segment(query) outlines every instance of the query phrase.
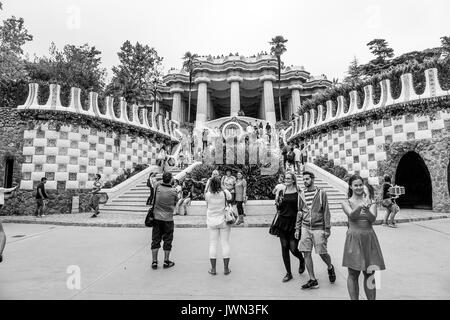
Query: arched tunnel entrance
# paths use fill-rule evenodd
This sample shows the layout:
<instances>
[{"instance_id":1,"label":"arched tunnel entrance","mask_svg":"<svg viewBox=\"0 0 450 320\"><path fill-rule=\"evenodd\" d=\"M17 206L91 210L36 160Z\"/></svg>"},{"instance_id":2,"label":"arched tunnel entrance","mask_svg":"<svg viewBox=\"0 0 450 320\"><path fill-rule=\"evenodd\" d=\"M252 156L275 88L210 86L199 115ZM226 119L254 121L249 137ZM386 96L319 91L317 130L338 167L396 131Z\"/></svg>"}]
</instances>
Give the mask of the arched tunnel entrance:
<instances>
[{"instance_id":1,"label":"arched tunnel entrance","mask_svg":"<svg viewBox=\"0 0 450 320\"><path fill-rule=\"evenodd\" d=\"M401 159L396 170L395 181L396 185L403 186L405 187L405 195L400 196L397 200L397 202L401 208L432 209L432 185L429 170L420 155L415 152L407 152Z\"/></svg>"}]
</instances>

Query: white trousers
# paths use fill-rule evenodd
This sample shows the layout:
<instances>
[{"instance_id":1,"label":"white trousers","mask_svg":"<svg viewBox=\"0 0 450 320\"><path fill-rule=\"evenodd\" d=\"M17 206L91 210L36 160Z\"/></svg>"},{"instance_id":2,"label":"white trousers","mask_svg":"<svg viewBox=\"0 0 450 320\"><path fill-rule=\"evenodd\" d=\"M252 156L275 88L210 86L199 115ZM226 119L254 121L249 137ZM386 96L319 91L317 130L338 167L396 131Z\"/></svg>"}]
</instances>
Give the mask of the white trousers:
<instances>
[{"instance_id":1,"label":"white trousers","mask_svg":"<svg viewBox=\"0 0 450 320\"><path fill-rule=\"evenodd\" d=\"M225 260L225 258L230 258L230 235L231 227L227 226L223 228L209 228L209 255L211 259L217 259L217 251L218 245L220 240L222 251L222 256Z\"/></svg>"}]
</instances>

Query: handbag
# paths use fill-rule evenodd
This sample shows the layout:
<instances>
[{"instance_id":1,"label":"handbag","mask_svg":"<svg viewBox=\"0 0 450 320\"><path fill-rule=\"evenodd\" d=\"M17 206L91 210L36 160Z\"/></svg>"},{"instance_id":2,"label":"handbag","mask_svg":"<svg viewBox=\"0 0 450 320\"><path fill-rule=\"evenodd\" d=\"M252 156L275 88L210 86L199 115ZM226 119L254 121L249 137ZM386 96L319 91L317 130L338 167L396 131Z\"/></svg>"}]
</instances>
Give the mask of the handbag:
<instances>
[{"instance_id":1,"label":"handbag","mask_svg":"<svg viewBox=\"0 0 450 320\"><path fill-rule=\"evenodd\" d=\"M145 219L145 226L148 227L153 227L154 223L154 208L156 196L157 188L156 189L153 198L153 200L151 204Z\"/></svg>"},{"instance_id":2,"label":"handbag","mask_svg":"<svg viewBox=\"0 0 450 320\"><path fill-rule=\"evenodd\" d=\"M386 208L387 208L393 204L392 200L389 198L385 199L383 199L381 205Z\"/></svg>"},{"instance_id":3,"label":"handbag","mask_svg":"<svg viewBox=\"0 0 450 320\"><path fill-rule=\"evenodd\" d=\"M279 212L277 209L277 213L276 213L269 229L269 234L276 236L277 236L278 233L276 229L278 229L275 226L279 216Z\"/></svg>"},{"instance_id":4,"label":"handbag","mask_svg":"<svg viewBox=\"0 0 450 320\"><path fill-rule=\"evenodd\" d=\"M225 222L230 225L236 224L238 220L238 216L234 210L227 202L227 200L225 192L222 193L224 193L225 201L224 214L225 218Z\"/></svg>"}]
</instances>

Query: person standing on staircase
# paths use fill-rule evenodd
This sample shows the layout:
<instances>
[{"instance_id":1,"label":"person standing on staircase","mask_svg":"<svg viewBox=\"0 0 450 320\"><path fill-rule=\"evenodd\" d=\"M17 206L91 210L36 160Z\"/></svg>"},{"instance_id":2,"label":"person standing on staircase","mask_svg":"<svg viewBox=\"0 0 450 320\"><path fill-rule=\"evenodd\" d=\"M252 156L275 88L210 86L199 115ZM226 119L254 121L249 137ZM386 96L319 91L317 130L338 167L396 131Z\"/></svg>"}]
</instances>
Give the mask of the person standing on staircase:
<instances>
[{"instance_id":1,"label":"person standing on staircase","mask_svg":"<svg viewBox=\"0 0 450 320\"><path fill-rule=\"evenodd\" d=\"M247 202L247 183L243 176L242 170L237 173L237 177L235 186L236 202L239 219L237 225L244 223L244 218L245 216L243 204Z\"/></svg>"},{"instance_id":2,"label":"person standing on staircase","mask_svg":"<svg viewBox=\"0 0 450 320\"><path fill-rule=\"evenodd\" d=\"M178 214L183 215L187 215L188 213L187 207L190 205L193 196L194 190L194 182L192 178L190 173L186 173L186 176L183 182L182 187L182 198L178 200L177 206L178 208Z\"/></svg>"},{"instance_id":3,"label":"person standing on staircase","mask_svg":"<svg viewBox=\"0 0 450 320\"><path fill-rule=\"evenodd\" d=\"M300 239L299 246L299 250L303 252L310 280L302 286L302 289L311 289L320 287L315 276L312 257L312 247L314 246L316 252L327 265L328 269L329 281L334 284L336 277L334 267L331 262L331 258L327 251L327 241L331 233L331 219L328 200L326 193L315 186L314 181L315 177L313 173L304 170L303 175L303 180L306 188L300 192L295 231L295 238Z\"/></svg>"},{"instance_id":4,"label":"person standing on staircase","mask_svg":"<svg viewBox=\"0 0 450 320\"><path fill-rule=\"evenodd\" d=\"M298 175L302 174L301 173L301 152L298 144L295 144L294 150L295 158L295 169Z\"/></svg>"}]
</instances>

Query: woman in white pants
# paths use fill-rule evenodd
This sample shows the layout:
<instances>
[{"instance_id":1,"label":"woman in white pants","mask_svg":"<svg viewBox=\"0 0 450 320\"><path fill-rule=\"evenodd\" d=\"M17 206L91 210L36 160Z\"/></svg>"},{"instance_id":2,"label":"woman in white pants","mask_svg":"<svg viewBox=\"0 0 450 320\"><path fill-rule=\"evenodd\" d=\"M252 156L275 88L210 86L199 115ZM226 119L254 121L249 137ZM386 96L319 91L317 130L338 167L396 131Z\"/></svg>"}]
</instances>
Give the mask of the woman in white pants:
<instances>
[{"instance_id":1,"label":"woman in white pants","mask_svg":"<svg viewBox=\"0 0 450 320\"><path fill-rule=\"evenodd\" d=\"M230 253L230 225L226 224L224 210L226 204L226 200L231 200L233 195L227 190L222 190L220 178L216 177L212 177L209 184L209 189L205 195L205 199L207 204L207 225L209 232L209 253L211 265L209 272L212 275L217 275L216 270L217 250L219 242L220 241L222 249L222 255L224 263L224 274L227 275L232 271L229 269Z\"/></svg>"}]
</instances>

